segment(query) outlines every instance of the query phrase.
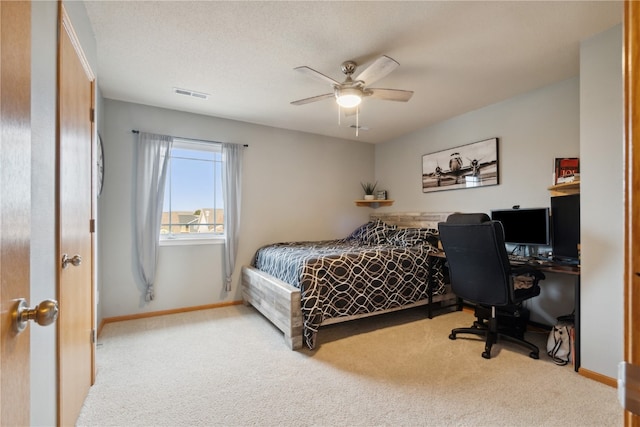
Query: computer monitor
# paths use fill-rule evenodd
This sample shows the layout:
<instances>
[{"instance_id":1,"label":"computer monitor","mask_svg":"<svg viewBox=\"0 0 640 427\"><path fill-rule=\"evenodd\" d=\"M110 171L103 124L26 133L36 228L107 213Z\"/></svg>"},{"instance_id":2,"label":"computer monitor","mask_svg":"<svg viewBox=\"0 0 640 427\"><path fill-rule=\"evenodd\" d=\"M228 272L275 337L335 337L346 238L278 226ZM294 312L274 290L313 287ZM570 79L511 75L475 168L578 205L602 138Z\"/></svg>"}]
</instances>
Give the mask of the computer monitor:
<instances>
[{"instance_id":1,"label":"computer monitor","mask_svg":"<svg viewBox=\"0 0 640 427\"><path fill-rule=\"evenodd\" d=\"M504 233L505 243L530 246L537 245L548 246L550 241L549 208L525 208L521 209L503 209L491 211L491 219L502 222Z\"/></svg>"},{"instance_id":2,"label":"computer monitor","mask_svg":"<svg viewBox=\"0 0 640 427\"><path fill-rule=\"evenodd\" d=\"M557 259L563 261L577 261L579 258L578 246L580 242L580 194L551 197L552 243L553 256Z\"/></svg>"}]
</instances>

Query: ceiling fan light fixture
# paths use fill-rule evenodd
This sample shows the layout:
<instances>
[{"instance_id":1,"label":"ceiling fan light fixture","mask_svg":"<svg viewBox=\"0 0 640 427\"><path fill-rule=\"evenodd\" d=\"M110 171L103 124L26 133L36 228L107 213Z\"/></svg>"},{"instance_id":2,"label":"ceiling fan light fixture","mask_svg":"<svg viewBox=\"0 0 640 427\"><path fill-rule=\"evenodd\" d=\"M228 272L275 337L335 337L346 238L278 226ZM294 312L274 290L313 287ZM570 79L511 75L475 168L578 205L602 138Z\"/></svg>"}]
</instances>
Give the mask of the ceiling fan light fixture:
<instances>
[{"instance_id":1,"label":"ceiling fan light fixture","mask_svg":"<svg viewBox=\"0 0 640 427\"><path fill-rule=\"evenodd\" d=\"M353 88L344 88L336 91L336 101L341 107L346 108L352 108L358 106L362 100L361 91L357 89Z\"/></svg>"}]
</instances>

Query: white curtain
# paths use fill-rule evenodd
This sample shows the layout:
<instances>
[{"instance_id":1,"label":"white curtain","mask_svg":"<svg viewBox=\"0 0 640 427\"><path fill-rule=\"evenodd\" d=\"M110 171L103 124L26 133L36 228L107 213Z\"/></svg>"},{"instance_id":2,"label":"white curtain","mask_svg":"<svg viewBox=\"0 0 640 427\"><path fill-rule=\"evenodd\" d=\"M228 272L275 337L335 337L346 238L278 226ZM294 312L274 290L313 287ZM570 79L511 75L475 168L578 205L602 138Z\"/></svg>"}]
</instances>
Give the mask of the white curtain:
<instances>
[{"instance_id":1,"label":"white curtain","mask_svg":"<svg viewBox=\"0 0 640 427\"><path fill-rule=\"evenodd\" d=\"M159 237L161 222L166 175L171 146L173 141L171 136L158 135L140 132L138 136L137 150L135 200L135 229L136 247L139 271L146 287L144 300L148 302L154 300L154 285L158 255Z\"/></svg>"},{"instance_id":2,"label":"white curtain","mask_svg":"<svg viewBox=\"0 0 640 427\"><path fill-rule=\"evenodd\" d=\"M241 207L241 183L242 169L243 145L230 143L222 143L222 183L223 189L224 211L225 251L225 290L230 292L231 286L232 276L235 266L239 236Z\"/></svg>"}]
</instances>

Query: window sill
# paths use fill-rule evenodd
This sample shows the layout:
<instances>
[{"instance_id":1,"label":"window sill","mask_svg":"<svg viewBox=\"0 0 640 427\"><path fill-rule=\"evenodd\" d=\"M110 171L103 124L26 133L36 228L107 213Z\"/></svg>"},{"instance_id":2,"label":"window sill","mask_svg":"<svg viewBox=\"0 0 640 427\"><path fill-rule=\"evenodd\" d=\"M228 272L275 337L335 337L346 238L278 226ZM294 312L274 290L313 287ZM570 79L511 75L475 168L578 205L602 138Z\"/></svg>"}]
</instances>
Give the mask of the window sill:
<instances>
[{"instance_id":1,"label":"window sill","mask_svg":"<svg viewBox=\"0 0 640 427\"><path fill-rule=\"evenodd\" d=\"M174 246L197 245L224 245L224 237L212 237L210 238L188 238L166 239L162 239L158 242L160 246Z\"/></svg>"}]
</instances>

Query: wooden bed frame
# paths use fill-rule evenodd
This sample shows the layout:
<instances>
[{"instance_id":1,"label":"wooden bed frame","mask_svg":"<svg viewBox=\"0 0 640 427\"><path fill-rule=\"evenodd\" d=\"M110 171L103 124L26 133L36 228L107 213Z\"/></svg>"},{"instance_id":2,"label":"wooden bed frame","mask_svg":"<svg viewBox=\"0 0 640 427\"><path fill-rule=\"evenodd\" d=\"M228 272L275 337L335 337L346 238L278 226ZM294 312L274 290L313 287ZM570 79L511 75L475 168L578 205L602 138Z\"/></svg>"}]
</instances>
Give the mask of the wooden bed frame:
<instances>
[{"instance_id":1,"label":"wooden bed frame","mask_svg":"<svg viewBox=\"0 0 640 427\"><path fill-rule=\"evenodd\" d=\"M259 311L279 329L283 332L286 344L293 350L303 348L303 323L300 290L270 275L250 266L242 266L242 295L245 305L251 305ZM370 215L370 219L379 219L391 225L396 225L401 228L412 227L437 229L437 223L446 220L450 212L437 213L431 212L410 212L408 213L375 213ZM428 317L432 318L431 305L435 302L453 302L458 299L449 290L444 294L431 296L427 299L403 306L377 312L329 319L325 320L321 325L333 324L414 307L428 305Z\"/></svg>"}]
</instances>

